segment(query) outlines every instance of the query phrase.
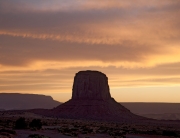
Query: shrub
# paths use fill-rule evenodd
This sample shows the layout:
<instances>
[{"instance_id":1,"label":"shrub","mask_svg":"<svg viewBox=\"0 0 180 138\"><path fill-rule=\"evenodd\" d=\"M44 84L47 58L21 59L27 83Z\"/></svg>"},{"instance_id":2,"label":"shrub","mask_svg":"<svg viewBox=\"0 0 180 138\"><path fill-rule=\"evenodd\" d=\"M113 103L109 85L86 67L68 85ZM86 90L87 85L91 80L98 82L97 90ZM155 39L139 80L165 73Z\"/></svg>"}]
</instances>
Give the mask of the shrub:
<instances>
[{"instance_id":1,"label":"shrub","mask_svg":"<svg viewBox=\"0 0 180 138\"><path fill-rule=\"evenodd\" d=\"M35 134L31 134L27 137L30 138L50 138L48 137L43 135Z\"/></svg>"},{"instance_id":2,"label":"shrub","mask_svg":"<svg viewBox=\"0 0 180 138\"><path fill-rule=\"evenodd\" d=\"M22 117L18 119L17 119L15 123L15 128L18 129L26 129L27 128L27 124L25 120L26 119Z\"/></svg>"},{"instance_id":3,"label":"shrub","mask_svg":"<svg viewBox=\"0 0 180 138\"><path fill-rule=\"evenodd\" d=\"M34 128L41 129L42 127L42 123L40 119L33 119L31 123L28 125L32 128Z\"/></svg>"},{"instance_id":4,"label":"shrub","mask_svg":"<svg viewBox=\"0 0 180 138\"><path fill-rule=\"evenodd\" d=\"M171 136L178 137L179 135L175 132L174 131L170 131L164 130L163 133L164 136Z\"/></svg>"}]
</instances>

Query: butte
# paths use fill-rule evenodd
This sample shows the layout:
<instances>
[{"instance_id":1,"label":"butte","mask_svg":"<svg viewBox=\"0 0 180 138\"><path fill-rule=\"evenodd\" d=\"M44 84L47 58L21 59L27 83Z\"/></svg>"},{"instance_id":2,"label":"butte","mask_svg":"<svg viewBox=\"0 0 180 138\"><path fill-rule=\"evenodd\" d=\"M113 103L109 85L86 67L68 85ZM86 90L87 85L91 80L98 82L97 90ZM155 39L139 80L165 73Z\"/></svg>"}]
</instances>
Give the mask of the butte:
<instances>
[{"instance_id":1,"label":"butte","mask_svg":"<svg viewBox=\"0 0 180 138\"><path fill-rule=\"evenodd\" d=\"M72 92L72 98L68 101L62 104L57 107L46 112L46 115L53 117L63 118L76 119L98 120L107 121L119 121L124 122L136 120L144 120L143 117L138 116L132 113L127 109L119 103L114 100L111 96L109 90L108 79L106 75L98 71L91 71L87 70L89 71L81 71L75 74L74 81Z\"/></svg>"}]
</instances>

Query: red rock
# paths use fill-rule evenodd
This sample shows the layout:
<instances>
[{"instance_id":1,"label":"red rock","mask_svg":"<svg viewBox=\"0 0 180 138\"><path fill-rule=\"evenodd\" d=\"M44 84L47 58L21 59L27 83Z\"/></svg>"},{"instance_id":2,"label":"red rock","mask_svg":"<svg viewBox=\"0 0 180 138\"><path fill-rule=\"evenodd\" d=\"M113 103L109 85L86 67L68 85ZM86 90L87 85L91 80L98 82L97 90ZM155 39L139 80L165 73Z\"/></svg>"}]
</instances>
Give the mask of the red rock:
<instances>
[{"instance_id":1,"label":"red rock","mask_svg":"<svg viewBox=\"0 0 180 138\"><path fill-rule=\"evenodd\" d=\"M102 73L97 71L79 71L74 78L73 91L72 95L72 99L78 99L85 100L89 99L94 100L107 100L111 98L109 90L108 79L105 74Z\"/></svg>"}]
</instances>

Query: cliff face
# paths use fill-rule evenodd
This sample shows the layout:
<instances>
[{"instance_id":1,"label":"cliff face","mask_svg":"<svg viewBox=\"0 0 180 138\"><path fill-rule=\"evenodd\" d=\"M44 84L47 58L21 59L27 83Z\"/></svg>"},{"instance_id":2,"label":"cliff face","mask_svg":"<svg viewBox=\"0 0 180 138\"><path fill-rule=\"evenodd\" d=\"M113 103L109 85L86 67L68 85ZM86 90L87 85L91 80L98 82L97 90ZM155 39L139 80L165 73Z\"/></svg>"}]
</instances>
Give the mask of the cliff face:
<instances>
[{"instance_id":1,"label":"cliff face","mask_svg":"<svg viewBox=\"0 0 180 138\"><path fill-rule=\"evenodd\" d=\"M9 110L13 110L30 109L39 108L50 109L55 107L59 105L60 103L58 101L52 100L54 99L50 96L41 95L33 94L27 94L11 93L0 93L0 109Z\"/></svg>"},{"instance_id":2,"label":"cliff face","mask_svg":"<svg viewBox=\"0 0 180 138\"><path fill-rule=\"evenodd\" d=\"M80 99L86 100L91 99L96 100L94 99L101 100L107 100L111 98L109 90L108 79L105 74L102 73L97 71L81 71L77 73L74 79L73 90L72 95L72 99L77 99L82 100Z\"/></svg>"}]
</instances>

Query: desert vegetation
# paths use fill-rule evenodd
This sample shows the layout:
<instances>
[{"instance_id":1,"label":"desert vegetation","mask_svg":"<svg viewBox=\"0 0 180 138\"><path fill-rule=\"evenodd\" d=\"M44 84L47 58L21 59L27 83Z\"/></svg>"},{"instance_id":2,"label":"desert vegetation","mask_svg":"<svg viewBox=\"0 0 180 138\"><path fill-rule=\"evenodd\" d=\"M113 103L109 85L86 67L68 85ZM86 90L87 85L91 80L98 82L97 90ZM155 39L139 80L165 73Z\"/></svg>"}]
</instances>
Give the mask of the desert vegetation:
<instances>
[{"instance_id":1,"label":"desert vegetation","mask_svg":"<svg viewBox=\"0 0 180 138\"><path fill-rule=\"evenodd\" d=\"M51 138L43 135L35 134L31 134L27 137L30 138Z\"/></svg>"},{"instance_id":2,"label":"desert vegetation","mask_svg":"<svg viewBox=\"0 0 180 138\"><path fill-rule=\"evenodd\" d=\"M42 127L42 123L40 119L34 119L30 122L29 126L30 128L41 129Z\"/></svg>"},{"instance_id":3,"label":"desert vegetation","mask_svg":"<svg viewBox=\"0 0 180 138\"><path fill-rule=\"evenodd\" d=\"M15 129L26 129L28 125L26 121L25 122L25 118L21 117L20 118L16 120L15 125Z\"/></svg>"},{"instance_id":4,"label":"desert vegetation","mask_svg":"<svg viewBox=\"0 0 180 138\"><path fill-rule=\"evenodd\" d=\"M69 119L47 118L43 117L40 119L41 118L19 117L12 116L10 117L1 117L0 120L0 137L7 138L17 138L18 134L24 132L22 131L32 132L27 135L28 138L51 138L50 136L43 132L51 132L69 137L78 137L79 135L90 136L88 135L104 134L110 136L108 137L117 138L125 138L127 134L141 134L150 135L176 137L180 137L180 128L179 126L166 124L162 125L156 124L152 125L144 124L122 123L102 122L97 121L77 120ZM41 132L43 133L38 133Z\"/></svg>"}]
</instances>

